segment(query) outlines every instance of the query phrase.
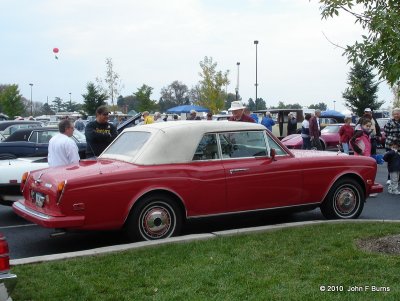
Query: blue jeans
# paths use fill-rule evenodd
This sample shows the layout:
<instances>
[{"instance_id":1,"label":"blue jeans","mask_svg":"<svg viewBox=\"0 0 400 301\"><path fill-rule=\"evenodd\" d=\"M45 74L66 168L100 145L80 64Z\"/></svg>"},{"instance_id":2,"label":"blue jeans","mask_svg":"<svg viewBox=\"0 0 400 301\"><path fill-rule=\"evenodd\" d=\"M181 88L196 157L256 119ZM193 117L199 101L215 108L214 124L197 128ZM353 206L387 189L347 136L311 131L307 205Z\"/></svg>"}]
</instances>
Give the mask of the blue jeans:
<instances>
[{"instance_id":1,"label":"blue jeans","mask_svg":"<svg viewBox=\"0 0 400 301\"><path fill-rule=\"evenodd\" d=\"M342 143L342 145L344 153L349 154L349 144L347 143Z\"/></svg>"},{"instance_id":2,"label":"blue jeans","mask_svg":"<svg viewBox=\"0 0 400 301\"><path fill-rule=\"evenodd\" d=\"M303 142L302 147L302 149L305 149L310 150L311 148L311 142L310 137L302 137Z\"/></svg>"}]
</instances>

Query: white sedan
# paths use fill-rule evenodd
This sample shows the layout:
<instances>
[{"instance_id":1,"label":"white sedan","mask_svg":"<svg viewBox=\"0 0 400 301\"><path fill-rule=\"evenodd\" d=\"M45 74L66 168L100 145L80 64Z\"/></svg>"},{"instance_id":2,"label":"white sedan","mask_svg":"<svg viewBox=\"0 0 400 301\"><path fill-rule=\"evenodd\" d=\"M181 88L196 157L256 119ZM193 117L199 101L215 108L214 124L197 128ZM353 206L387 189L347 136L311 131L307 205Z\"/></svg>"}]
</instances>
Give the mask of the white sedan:
<instances>
[{"instance_id":1,"label":"white sedan","mask_svg":"<svg viewBox=\"0 0 400 301\"><path fill-rule=\"evenodd\" d=\"M31 171L48 167L47 157L28 157L24 158L20 158L8 160L0 160L0 204L7 205L12 205L12 203L22 196L20 189L20 185L22 176L24 172Z\"/></svg>"}]
</instances>

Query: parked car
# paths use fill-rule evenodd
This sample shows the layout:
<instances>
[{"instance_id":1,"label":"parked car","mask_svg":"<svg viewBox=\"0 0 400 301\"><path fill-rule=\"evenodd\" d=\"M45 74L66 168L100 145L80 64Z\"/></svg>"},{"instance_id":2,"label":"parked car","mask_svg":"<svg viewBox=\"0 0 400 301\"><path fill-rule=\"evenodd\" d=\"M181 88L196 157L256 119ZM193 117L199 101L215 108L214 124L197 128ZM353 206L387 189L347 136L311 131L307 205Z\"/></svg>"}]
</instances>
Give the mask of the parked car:
<instances>
[{"instance_id":1,"label":"parked car","mask_svg":"<svg viewBox=\"0 0 400 301\"><path fill-rule=\"evenodd\" d=\"M4 138L1 141L9 136L17 130L21 128L35 127L39 127L43 126L43 123L38 121L26 120L14 120L10 121L0 121L0 132Z\"/></svg>"},{"instance_id":2,"label":"parked car","mask_svg":"<svg viewBox=\"0 0 400 301\"><path fill-rule=\"evenodd\" d=\"M14 289L17 282L17 276L10 273L9 252L8 244L4 235L0 233L0 301L10 301L11 299L10 295Z\"/></svg>"},{"instance_id":3,"label":"parked car","mask_svg":"<svg viewBox=\"0 0 400 301\"><path fill-rule=\"evenodd\" d=\"M55 135L59 133L58 128L40 127L42 128L30 128L18 130L3 141L0 145L0 159L10 159L24 157L42 157L47 156L49 140ZM71 137L78 145L80 157L85 159L86 145L86 140L84 135L75 129L73 136Z\"/></svg>"},{"instance_id":4,"label":"parked car","mask_svg":"<svg viewBox=\"0 0 400 301\"><path fill-rule=\"evenodd\" d=\"M262 125L254 123L209 121L205 122L190 121L156 123L129 128L123 131L96 160L85 160L73 165L50 168L25 174L21 187L24 198L13 203L13 209L18 215L43 227L70 230L100 230L123 229L130 239L154 240L178 235L186 220L206 217L276 209L295 210L307 210L319 207L326 218L336 218L347 219L356 218L361 214L366 198L372 193L382 192L383 186L374 182L378 166L372 158L318 151L289 150Z\"/></svg>"},{"instance_id":5,"label":"parked car","mask_svg":"<svg viewBox=\"0 0 400 301\"><path fill-rule=\"evenodd\" d=\"M341 124L332 124L326 125L324 129L321 130L321 134L320 138L321 144L323 150L333 150L338 151L339 149L338 144L339 146L339 130L343 123ZM289 149L301 149L303 142L300 134L292 134L282 139L282 143ZM353 123L352 125L354 128L355 126Z\"/></svg>"},{"instance_id":6,"label":"parked car","mask_svg":"<svg viewBox=\"0 0 400 301\"><path fill-rule=\"evenodd\" d=\"M10 205L19 198L22 198L20 187L21 181L22 176L25 172L35 170L48 167L47 157L36 157L32 158L31 157L27 158L22 158L6 160L0 160L0 204L5 205Z\"/></svg>"}]
</instances>

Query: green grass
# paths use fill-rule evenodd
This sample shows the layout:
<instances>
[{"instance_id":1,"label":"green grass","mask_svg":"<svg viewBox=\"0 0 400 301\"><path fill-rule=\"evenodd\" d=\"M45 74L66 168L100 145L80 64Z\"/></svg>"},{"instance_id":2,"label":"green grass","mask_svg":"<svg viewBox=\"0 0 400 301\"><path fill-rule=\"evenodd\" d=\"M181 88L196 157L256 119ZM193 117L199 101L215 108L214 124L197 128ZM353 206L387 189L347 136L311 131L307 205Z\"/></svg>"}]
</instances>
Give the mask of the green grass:
<instances>
[{"instance_id":1,"label":"green grass","mask_svg":"<svg viewBox=\"0 0 400 301\"><path fill-rule=\"evenodd\" d=\"M12 270L20 277L12 300L46 301L51 300L237 300L374 300L400 300L400 256L369 253L357 248L355 242L358 238L377 237L399 233L400 229L398 224L382 223L326 224L284 229L266 233L218 238L204 241L156 246L125 252L46 263L15 266ZM390 292L374 292L370 290L362 292L345 292L349 286L389 287ZM344 292L320 292L321 285L343 286Z\"/></svg>"}]
</instances>

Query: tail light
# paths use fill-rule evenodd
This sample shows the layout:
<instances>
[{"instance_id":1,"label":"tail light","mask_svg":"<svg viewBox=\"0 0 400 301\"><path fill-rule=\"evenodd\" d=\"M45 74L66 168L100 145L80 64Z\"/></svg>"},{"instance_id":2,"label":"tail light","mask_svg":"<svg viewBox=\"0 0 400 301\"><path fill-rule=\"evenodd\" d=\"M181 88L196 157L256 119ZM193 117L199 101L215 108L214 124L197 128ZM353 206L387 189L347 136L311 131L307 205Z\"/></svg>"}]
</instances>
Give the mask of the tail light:
<instances>
[{"instance_id":1,"label":"tail light","mask_svg":"<svg viewBox=\"0 0 400 301\"><path fill-rule=\"evenodd\" d=\"M24 190L25 185L29 177L30 172L29 174L29 172L25 172L22 176L21 181L21 185L20 187L22 193Z\"/></svg>"},{"instance_id":2,"label":"tail light","mask_svg":"<svg viewBox=\"0 0 400 301\"><path fill-rule=\"evenodd\" d=\"M4 237L2 236L0 236L0 272L5 272L9 271L10 267L9 262L9 250L8 245Z\"/></svg>"},{"instance_id":3,"label":"tail light","mask_svg":"<svg viewBox=\"0 0 400 301\"><path fill-rule=\"evenodd\" d=\"M57 206L61 201L61 199L67 183L66 179L65 181L60 182L57 186Z\"/></svg>"}]
</instances>

